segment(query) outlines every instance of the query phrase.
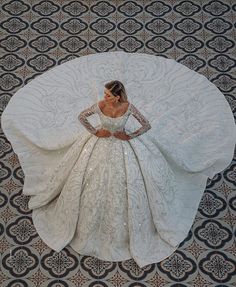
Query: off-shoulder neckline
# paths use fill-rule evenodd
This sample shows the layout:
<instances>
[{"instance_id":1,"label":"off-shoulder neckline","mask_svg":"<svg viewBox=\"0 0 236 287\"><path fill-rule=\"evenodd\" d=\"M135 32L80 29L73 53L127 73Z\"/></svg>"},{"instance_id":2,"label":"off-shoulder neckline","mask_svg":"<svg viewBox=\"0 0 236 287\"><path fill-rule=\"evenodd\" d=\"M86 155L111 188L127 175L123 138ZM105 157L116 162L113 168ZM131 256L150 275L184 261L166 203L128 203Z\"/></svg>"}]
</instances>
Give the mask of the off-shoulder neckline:
<instances>
[{"instance_id":1,"label":"off-shoulder neckline","mask_svg":"<svg viewBox=\"0 0 236 287\"><path fill-rule=\"evenodd\" d=\"M109 118L114 119L120 118L127 114L130 108L131 104L130 101L128 107L126 111L123 115L116 117L111 117L104 114L99 106L99 102L97 102L97 106L102 115Z\"/></svg>"}]
</instances>

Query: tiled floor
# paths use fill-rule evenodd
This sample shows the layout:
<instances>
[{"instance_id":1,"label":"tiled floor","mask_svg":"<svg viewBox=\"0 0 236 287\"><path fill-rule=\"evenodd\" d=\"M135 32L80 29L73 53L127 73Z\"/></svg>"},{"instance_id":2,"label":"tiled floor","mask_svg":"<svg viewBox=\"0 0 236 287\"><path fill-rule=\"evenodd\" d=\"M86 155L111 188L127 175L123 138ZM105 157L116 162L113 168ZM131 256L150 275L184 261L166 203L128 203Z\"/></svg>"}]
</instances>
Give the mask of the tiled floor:
<instances>
[{"instance_id":1,"label":"tiled floor","mask_svg":"<svg viewBox=\"0 0 236 287\"><path fill-rule=\"evenodd\" d=\"M236 0L213 1L207 0L176 1L172 0L152 1L93 1L69 1L7 0L3 2L0 16L2 28L0 42L1 52L0 63L2 70L1 75L0 110L1 114L12 95L36 76L53 67L74 58L93 53L121 50L128 52L140 52L172 58L194 70L204 75L220 89L228 101L234 113L236 112L236 51L235 46L236 34ZM194 223L188 236L172 256L157 264L151 264L140 270L132 259L118 263L104 262L92 257L78 255L69 247L58 253L53 251L43 243L37 234L32 223L31 212L27 211L27 197L22 195L24 176L17 157L1 130L0 155L1 160L0 209L0 255L1 261L0 286L18 287L33 286L84 286L95 287L116 286L141 286L236 286L235 268L236 248L235 240L236 232L235 226L236 218L236 158L227 169L209 180Z\"/></svg>"}]
</instances>

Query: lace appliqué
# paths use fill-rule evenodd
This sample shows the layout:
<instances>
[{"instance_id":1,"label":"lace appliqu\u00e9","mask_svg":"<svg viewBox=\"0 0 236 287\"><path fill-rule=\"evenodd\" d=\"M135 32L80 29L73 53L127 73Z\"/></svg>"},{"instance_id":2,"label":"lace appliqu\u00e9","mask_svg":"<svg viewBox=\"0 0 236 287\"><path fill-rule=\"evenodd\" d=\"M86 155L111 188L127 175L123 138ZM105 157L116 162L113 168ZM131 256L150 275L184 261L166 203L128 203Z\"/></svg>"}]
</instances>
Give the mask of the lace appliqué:
<instances>
[{"instance_id":1,"label":"lace appliqu\u00e9","mask_svg":"<svg viewBox=\"0 0 236 287\"><path fill-rule=\"evenodd\" d=\"M88 108L84 110L79 114L78 118L80 122L90 133L95 134L97 131L97 129L92 126L89 122L87 118L88 117L97 112L97 104L94 104Z\"/></svg>"},{"instance_id":2,"label":"lace appliqu\u00e9","mask_svg":"<svg viewBox=\"0 0 236 287\"><path fill-rule=\"evenodd\" d=\"M143 126L137 130L129 135L132 138L134 138L148 131L151 127L150 123L149 122L139 111L133 104L131 104L130 109L130 110L132 114L139 122L139 123Z\"/></svg>"}]
</instances>

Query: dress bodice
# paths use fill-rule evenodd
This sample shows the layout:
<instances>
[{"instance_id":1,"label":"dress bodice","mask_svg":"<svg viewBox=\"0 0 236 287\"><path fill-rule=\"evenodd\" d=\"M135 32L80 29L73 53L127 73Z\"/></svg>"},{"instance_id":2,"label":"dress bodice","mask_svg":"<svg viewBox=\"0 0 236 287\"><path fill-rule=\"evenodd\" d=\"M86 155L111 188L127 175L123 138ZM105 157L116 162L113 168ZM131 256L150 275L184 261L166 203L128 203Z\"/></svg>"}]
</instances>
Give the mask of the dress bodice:
<instances>
[{"instance_id":1,"label":"dress bodice","mask_svg":"<svg viewBox=\"0 0 236 287\"><path fill-rule=\"evenodd\" d=\"M117 131L123 131L125 128L126 121L127 121L130 115L130 103L127 110L123 115L118 117L114 117L106 116L101 110L97 102L97 108L101 123L101 127L108 130L112 133L116 132Z\"/></svg>"},{"instance_id":2,"label":"dress bodice","mask_svg":"<svg viewBox=\"0 0 236 287\"><path fill-rule=\"evenodd\" d=\"M101 124L100 128L103 128L108 130L112 133L116 132L117 131L124 131L126 122L131 114L135 117L142 126L137 130L130 134L129 133L130 138L133 138L138 136L144 133L151 128L151 126L149 122L139 111L132 103L129 103L128 109L127 110L123 115L118 117L114 117L106 116L101 110L97 102L90 107L84 110L79 114L78 119L90 133L95 134L96 134L97 130L97 129L90 124L87 118L88 117L93 114L97 113L98 114L100 118Z\"/></svg>"}]
</instances>

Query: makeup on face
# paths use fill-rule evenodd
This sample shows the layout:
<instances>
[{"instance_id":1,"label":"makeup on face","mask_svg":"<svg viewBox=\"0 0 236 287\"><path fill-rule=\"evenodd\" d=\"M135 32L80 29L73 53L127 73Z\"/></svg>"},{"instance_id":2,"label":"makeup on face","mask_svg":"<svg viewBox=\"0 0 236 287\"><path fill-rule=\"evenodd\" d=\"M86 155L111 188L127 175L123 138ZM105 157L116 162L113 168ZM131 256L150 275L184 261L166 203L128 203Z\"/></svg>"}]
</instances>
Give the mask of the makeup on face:
<instances>
[{"instance_id":1,"label":"makeup on face","mask_svg":"<svg viewBox=\"0 0 236 287\"><path fill-rule=\"evenodd\" d=\"M104 92L105 95L104 96L105 100L109 100L115 97L116 96L112 95L112 93L108 90L106 89Z\"/></svg>"}]
</instances>

